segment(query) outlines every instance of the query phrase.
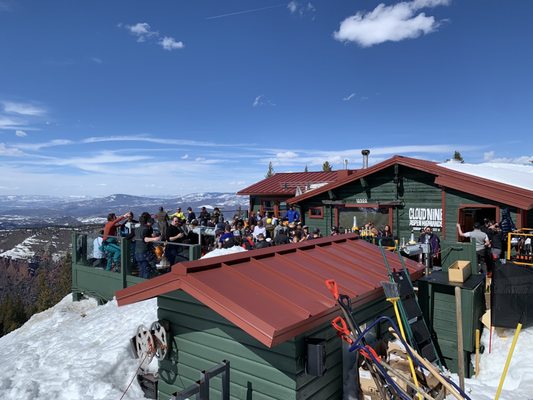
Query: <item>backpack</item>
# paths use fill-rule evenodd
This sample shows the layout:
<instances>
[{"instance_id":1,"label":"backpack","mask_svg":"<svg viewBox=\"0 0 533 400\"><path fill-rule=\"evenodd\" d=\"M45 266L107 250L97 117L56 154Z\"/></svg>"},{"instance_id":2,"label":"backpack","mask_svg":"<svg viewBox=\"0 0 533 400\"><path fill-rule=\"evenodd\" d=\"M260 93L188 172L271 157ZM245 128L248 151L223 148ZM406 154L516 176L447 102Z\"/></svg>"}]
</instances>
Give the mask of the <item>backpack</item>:
<instances>
[{"instance_id":1,"label":"backpack","mask_svg":"<svg viewBox=\"0 0 533 400\"><path fill-rule=\"evenodd\" d=\"M254 249L254 245L252 240L248 237L246 237L243 242L243 243L242 247L246 249L247 250L252 250Z\"/></svg>"}]
</instances>

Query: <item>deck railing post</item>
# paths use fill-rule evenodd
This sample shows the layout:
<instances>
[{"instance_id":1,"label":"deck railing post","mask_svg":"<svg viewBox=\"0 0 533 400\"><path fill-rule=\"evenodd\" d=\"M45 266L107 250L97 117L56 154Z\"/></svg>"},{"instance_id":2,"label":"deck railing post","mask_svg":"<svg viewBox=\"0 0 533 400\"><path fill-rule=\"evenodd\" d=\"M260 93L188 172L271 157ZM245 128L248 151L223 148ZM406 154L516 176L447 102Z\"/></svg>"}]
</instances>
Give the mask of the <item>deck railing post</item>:
<instances>
[{"instance_id":1,"label":"deck railing post","mask_svg":"<svg viewBox=\"0 0 533 400\"><path fill-rule=\"evenodd\" d=\"M172 395L171 400L184 400L194 395L201 400L209 400L210 379L220 374L222 381L222 400L230 400L230 362L224 359L221 363L208 370L201 371L200 376L200 380L197 381L192 385L180 392Z\"/></svg>"},{"instance_id":2,"label":"deck railing post","mask_svg":"<svg viewBox=\"0 0 533 400\"><path fill-rule=\"evenodd\" d=\"M121 257L120 262L121 266L120 271L122 283L122 288L127 288L127 281L126 277L130 269L129 260L130 262L130 242L126 237L121 237L120 239Z\"/></svg>"}]
</instances>

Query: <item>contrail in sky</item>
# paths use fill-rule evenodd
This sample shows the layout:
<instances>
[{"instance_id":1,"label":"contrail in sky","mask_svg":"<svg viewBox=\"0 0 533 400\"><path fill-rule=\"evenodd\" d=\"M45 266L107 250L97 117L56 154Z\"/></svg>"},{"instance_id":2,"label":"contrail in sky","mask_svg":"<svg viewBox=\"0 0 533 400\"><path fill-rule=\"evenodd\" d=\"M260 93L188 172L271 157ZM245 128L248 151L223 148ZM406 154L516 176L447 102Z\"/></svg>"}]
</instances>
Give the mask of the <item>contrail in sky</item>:
<instances>
[{"instance_id":1,"label":"contrail in sky","mask_svg":"<svg viewBox=\"0 0 533 400\"><path fill-rule=\"evenodd\" d=\"M229 16L231 16L243 14L264 10L281 7L281 6L285 6L285 2L281 4L270 6L253 9L240 11L231 13L224 14L208 17L206 17L206 20L221 18Z\"/></svg>"}]
</instances>

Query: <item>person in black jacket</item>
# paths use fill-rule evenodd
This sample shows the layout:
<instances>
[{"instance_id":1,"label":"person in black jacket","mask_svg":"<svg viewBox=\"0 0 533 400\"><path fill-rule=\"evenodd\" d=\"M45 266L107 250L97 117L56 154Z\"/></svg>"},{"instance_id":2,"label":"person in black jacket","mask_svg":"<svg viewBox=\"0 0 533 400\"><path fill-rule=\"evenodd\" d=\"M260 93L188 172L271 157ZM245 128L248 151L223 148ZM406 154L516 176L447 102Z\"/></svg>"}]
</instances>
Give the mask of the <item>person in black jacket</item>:
<instances>
[{"instance_id":1,"label":"person in black jacket","mask_svg":"<svg viewBox=\"0 0 533 400\"><path fill-rule=\"evenodd\" d=\"M493 260L497 260L500 259L502 252L503 236L502 232L498 223L494 223L494 224L490 226L488 236L491 243L491 252Z\"/></svg>"}]
</instances>

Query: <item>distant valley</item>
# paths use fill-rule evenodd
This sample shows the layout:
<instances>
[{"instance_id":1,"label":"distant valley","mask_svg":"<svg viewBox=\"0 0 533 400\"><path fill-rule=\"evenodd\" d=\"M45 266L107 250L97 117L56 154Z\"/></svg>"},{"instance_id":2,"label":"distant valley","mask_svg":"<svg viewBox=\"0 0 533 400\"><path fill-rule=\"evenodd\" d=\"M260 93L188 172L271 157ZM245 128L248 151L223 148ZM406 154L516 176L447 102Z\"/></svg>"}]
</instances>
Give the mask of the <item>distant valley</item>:
<instances>
[{"instance_id":1,"label":"distant valley","mask_svg":"<svg viewBox=\"0 0 533 400\"><path fill-rule=\"evenodd\" d=\"M174 212L179 205L184 211L190 206L197 212L201 206L219 207L227 218L231 218L239 209L243 211L248 209L248 197L227 193L197 193L184 196L163 198L157 197L146 197L117 194L101 198L67 198L47 196L0 196L0 311L10 310L9 326L6 325L6 315L0 317L0 336L20 325L40 307L46 308L46 299L52 298L42 291L49 290L54 293L67 293L70 289L70 280L65 275L65 269L70 270L67 254L71 251L73 231L95 231L104 226L108 212L114 212L119 215L132 210L136 216L145 211L155 214L162 205L170 214Z\"/></svg>"},{"instance_id":2,"label":"distant valley","mask_svg":"<svg viewBox=\"0 0 533 400\"><path fill-rule=\"evenodd\" d=\"M79 198L44 196L0 196L0 230L8 230L20 228L32 228L56 226L69 227L80 227L86 224L103 223L108 213L113 212L121 214L131 210L137 215L144 211L155 213L161 205L173 213L178 205L185 211L186 207L191 207L197 212L201 206L219 207L228 216L232 216L239 207L244 210L248 208L248 197L227 193L209 192L207 193L197 193L173 197L148 197L116 194L100 198Z\"/></svg>"}]
</instances>

